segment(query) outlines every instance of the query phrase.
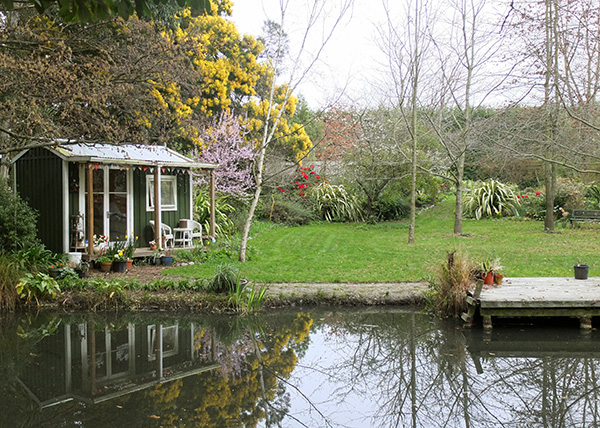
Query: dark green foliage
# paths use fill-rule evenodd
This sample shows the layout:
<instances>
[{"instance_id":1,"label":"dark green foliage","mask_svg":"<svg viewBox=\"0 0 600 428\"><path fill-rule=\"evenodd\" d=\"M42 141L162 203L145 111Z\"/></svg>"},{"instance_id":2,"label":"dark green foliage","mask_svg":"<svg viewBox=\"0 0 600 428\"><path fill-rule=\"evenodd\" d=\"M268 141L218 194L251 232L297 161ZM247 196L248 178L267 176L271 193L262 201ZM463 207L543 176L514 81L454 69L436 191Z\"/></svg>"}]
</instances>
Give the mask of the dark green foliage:
<instances>
[{"instance_id":1,"label":"dark green foliage","mask_svg":"<svg viewBox=\"0 0 600 428\"><path fill-rule=\"evenodd\" d=\"M15 287L16 287L22 273L17 264L13 263L13 258L9 255L0 253L0 310L13 310L15 307L18 300L18 295Z\"/></svg>"},{"instance_id":2,"label":"dark green foliage","mask_svg":"<svg viewBox=\"0 0 600 428\"><path fill-rule=\"evenodd\" d=\"M267 200L264 201L260 214L260 218L269 221L291 225L304 225L315 219L314 213L308 208L298 202L291 200L283 200L279 198L273 198L271 201Z\"/></svg>"},{"instance_id":3,"label":"dark green foliage","mask_svg":"<svg viewBox=\"0 0 600 428\"><path fill-rule=\"evenodd\" d=\"M38 244L27 247L19 244L17 249L16 249L11 252L12 262L16 264L18 268L24 271L35 272L41 271L46 272L50 268L66 264L67 258L66 254L55 253L45 248L44 245Z\"/></svg>"},{"instance_id":4,"label":"dark green foliage","mask_svg":"<svg viewBox=\"0 0 600 428\"><path fill-rule=\"evenodd\" d=\"M315 209L319 214L323 220L331 222L335 221L342 222L357 222L363 220L363 214L358 197L353 192L348 190L342 185L332 185L327 182L322 182L310 189L310 199L313 201Z\"/></svg>"},{"instance_id":5,"label":"dark green foliage","mask_svg":"<svg viewBox=\"0 0 600 428\"><path fill-rule=\"evenodd\" d=\"M39 300L50 298L54 299L61 290L56 280L48 275L40 272L36 273L37 274L27 273L21 278L16 287L16 291L21 299L25 299L26 304L30 304L34 299L39 307Z\"/></svg>"},{"instance_id":6,"label":"dark green foliage","mask_svg":"<svg viewBox=\"0 0 600 428\"><path fill-rule=\"evenodd\" d=\"M587 206L591 209L600 209L600 187L596 183L592 183L586 186L584 195L586 198Z\"/></svg>"},{"instance_id":7,"label":"dark green foliage","mask_svg":"<svg viewBox=\"0 0 600 428\"><path fill-rule=\"evenodd\" d=\"M38 214L24 201L10 189L6 183L0 183L0 251L9 251L17 249L20 247L24 248L38 244L37 231L36 225Z\"/></svg>"},{"instance_id":8,"label":"dark green foliage","mask_svg":"<svg viewBox=\"0 0 600 428\"><path fill-rule=\"evenodd\" d=\"M546 210L546 203L545 196L539 191L532 191L530 192L523 192L519 197L519 201L518 212L521 217L529 218L535 220L544 221Z\"/></svg>"},{"instance_id":9,"label":"dark green foliage","mask_svg":"<svg viewBox=\"0 0 600 428\"><path fill-rule=\"evenodd\" d=\"M386 192L380 196L380 198L375 202L374 207L377 218L381 221L386 221L399 220L407 217L410 211L409 202L403 198L400 194L396 193Z\"/></svg>"},{"instance_id":10,"label":"dark green foliage","mask_svg":"<svg viewBox=\"0 0 600 428\"><path fill-rule=\"evenodd\" d=\"M235 208L230 204L226 196L221 195L215 198L215 233L219 236L229 236L235 233L236 226L228 216L235 212ZM198 188L194 204L194 209L196 220L203 225L203 235L208 235L210 230L210 193Z\"/></svg>"}]
</instances>

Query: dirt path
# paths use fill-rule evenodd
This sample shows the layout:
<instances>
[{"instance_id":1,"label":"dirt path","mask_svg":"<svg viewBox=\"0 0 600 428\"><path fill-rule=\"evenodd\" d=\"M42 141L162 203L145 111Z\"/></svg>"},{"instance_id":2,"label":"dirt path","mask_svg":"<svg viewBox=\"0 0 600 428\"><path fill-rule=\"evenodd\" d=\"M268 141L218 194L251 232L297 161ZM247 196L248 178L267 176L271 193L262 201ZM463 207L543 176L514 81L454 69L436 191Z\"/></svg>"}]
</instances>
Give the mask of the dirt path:
<instances>
[{"instance_id":1,"label":"dirt path","mask_svg":"<svg viewBox=\"0 0 600 428\"><path fill-rule=\"evenodd\" d=\"M337 303L377 305L410 304L421 303L423 299L422 295L427 288L427 282L403 282L401 283L279 283L269 284L267 295L275 302L280 300L289 301L294 301L298 303Z\"/></svg>"}]
</instances>

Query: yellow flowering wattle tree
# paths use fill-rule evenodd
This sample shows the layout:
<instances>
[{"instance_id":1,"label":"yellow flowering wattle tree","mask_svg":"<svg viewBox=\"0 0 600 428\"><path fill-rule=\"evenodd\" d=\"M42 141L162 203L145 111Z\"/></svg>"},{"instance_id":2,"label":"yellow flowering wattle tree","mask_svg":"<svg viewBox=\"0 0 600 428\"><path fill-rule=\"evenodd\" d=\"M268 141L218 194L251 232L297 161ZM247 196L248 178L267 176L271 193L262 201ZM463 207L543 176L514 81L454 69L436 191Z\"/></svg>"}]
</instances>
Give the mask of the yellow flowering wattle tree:
<instances>
[{"instance_id":1,"label":"yellow flowering wattle tree","mask_svg":"<svg viewBox=\"0 0 600 428\"><path fill-rule=\"evenodd\" d=\"M152 92L165 112L170 112L171 124L175 127L179 148L186 150L193 147L201 148L207 143L200 138L201 129L210 126L210 122L223 113L240 117L245 129L249 131L245 136L248 144L256 146L261 139L269 109L278 113L283 108L281 116L276 123L277 130L274 136L277 140L277 146L283 149L289 158L298 161L305 157L312 144L303 127L298 124L290 125L297 101L286 85L275 87L276 95L271 101L263 88L268 88L272 82L274 73L272 65L269 61L261 60L261 55L265 48L262 42L249 35L241 35L228 17L231 12L231 1L222 0L209 12L195 17L188 8L175 15L169 26L165 25L160 34L173 46L180 47L190 63L192 70L186 88L183 84L166 86L156 83ZM269 121L274 122L272 113Z\"/></svg>"}]
</instances>

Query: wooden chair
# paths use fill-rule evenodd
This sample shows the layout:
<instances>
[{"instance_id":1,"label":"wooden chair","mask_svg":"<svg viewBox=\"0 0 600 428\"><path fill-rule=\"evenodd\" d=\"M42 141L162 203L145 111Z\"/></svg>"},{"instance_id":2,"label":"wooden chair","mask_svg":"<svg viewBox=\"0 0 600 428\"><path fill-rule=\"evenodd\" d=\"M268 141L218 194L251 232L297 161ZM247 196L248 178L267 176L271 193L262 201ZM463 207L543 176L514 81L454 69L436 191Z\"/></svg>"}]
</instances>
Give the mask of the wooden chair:
<instances>
[{"instance_id":1,"label":"wooden chair","mask_svg":"<svg viewBox=\"0 0 600 428\"><path fill-rule=\"evenodd\" d=\"M170 245L173 249L174 245L174 235L172 230L171 227L163 223L161 223L161 236L164 240L165 244L165 246L169 246L170 241ZM154 220L150 220L149 222L152 228L153 232L153 237L155 234L155 224Z\"/></svg>"}]
</instances>

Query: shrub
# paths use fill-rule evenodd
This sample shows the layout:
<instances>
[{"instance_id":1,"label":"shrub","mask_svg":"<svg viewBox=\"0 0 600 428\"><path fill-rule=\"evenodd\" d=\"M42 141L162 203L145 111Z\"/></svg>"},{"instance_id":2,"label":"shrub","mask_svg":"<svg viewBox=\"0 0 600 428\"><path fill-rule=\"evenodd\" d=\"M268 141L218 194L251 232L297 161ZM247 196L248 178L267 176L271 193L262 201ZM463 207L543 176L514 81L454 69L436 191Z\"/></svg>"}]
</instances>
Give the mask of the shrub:
<instances>
[{"instance_id":1,"label":"shrub","mask_svg":"<svg viewBox=\"0 0 600 428\"><path fill-rule=\"evenodd\" d=\"M473 284L473 279L474 263L466 256L459 252L455 251L447 254L447 261L438 267L436 273L436 277L430 281L429 288L425 293L427 309L437 315L458 317L466 308L466 294Z\"/></svg>"},{"instance_id":2,"label":"shrub","mask_svg":"<svg viewBox=\"0 0 600 428\"><path fill-rule=\"evenodd\" d=\"M235 310L237 312L243 315L255 313L262 307L266 299L267 286L263 283L258 289L255 283L249 286L238 278L236 285L234 289L229 291L229 303Z\"/></svg>"},{"instance_id":3,"label":"shrub","mask_svg":"<svg viewBox=\"0 0 600 428\"><path fill-rule=\"evenodd\" d=\"M483 182L476 182L466 195L465 212L473 216L478 219L488 217L500 217L506 215L514 215L518 213L517 205L518 205L516 196L510 187L500 182L491 179Z\"/></svg>"},{"instance_id":4,"label":"shrub","mask_svg":"<svg viewBox=\"0 0 600 428\"><path fill-rule=\"evenodd\" d=\"M50 297L55 298L60 289L56 280L52 278L49 275L39 272L35 274L28 273L20 280L16 287L16 290L20 298L25 298L27 304L31 303L33 297L39 307L39 300Z\"/></svg>"},{"instance_id":5,"label":"shrub","mask_svg":"<svg viewBox=\"0 0 600 428\"><path fill-rule=\"evenodd\" d=\"M5 182L0 182L0 250L9 251L17 248L21 245L27 247L38 244L37 231L37 212L11 190Z\"/></svg>"},{"instance_id":6,"label":"shrub","mask_svg":"<svg viewBox=\"0 0 600 428\"><path fill-rule=\"evenodd\" d=\"M346 189L343 185L332 185L326 182L321 182L313 187L310 192L310 198L314 203L315 209L322 219L330 222L337 221L346 221L357 222L363 219L362 209L359 201L357 197Z\"/></svg>"},{"instance_id":7,"label":"shrub","mask_svg":"<svg viewBox=\"0 0 600 428\"><path fill-rule=\"evenodd\" d=\"M22 274L18 264L14 263L13 257L7 254L0 253L0 310L12 310L14 309L19 298L17 293L16 286Z\"/></svg>"},{"instance_id":8,"label":"shrub","mask_svg":"<svg viewBox=\"0 0 600 428\"><path fill-rule=\"evenodd\" d=\"M40 271L45 272L53 266L58 266L67 262L67 257L65 254L55 253L49 250L47 250L43 244L36 244L27 247L19 243L18 247L11 252L12 262L18 265L21 270L32 272L36 272Z\"/></svg>"},{"instance_id":9,"label":"shrub","mask_svg":"<svg viewBox=\"0 0 600 428\"><path fill-rule=\"evenodd\" d=\"M542 220L545 218L546 208L545 202L546 203L544 194L540 191L530 191L517 195L518 204L518 211L520 216L536 220Z\"/></svg>"},{"instance_id":10,"label":"shrub","mask_svg":"<svg viewBox=\"0 0 600 428\"><path fill-rule=\"evenodd\" d=\"M315 219L314 213L308 208L299 202L294 200L284 200L278 197L272 196L270 204L266 201L262 204L262 208L260 213L260 217L265 220L271 221L275 223L281 223L291 225L304 225Z\"/></svg>"},{"instance_id":11,"label":"shrub","mask_svg":"<svg viewBox=\"0 0 600 428\"><path fill-rule=\"evenodd\" d=\"M374 207L378 219L382 221L386 221L399 220L407 217L410 211L410 204L398 193L386 192L380 196L380 198L375 202Z\"/></svg>"},{"instance_id":12,"label":"shrub","mask_svg":"<svg viewBox=\"0 0 600 428\"><path fill-rule=\"evenodd\" d=\"M237 283L240 281L240 277L239 270L233 264L221 264L217 266L214 276L209 281L206 288L210 291L220 293L226 293L233 292L236 288Z\"/></svg>"},{"instance_id":13,"label":"shrub","mask_svg":"<svg viewBox=\"0 0 600 428\"><path fill-rule=\"evenodd\" d=\"M215 205L215 234L222 236L229 236L235 234L235 225L229 217L229 215L235 211L233 206L227 202L227 196L216 196ZM204 234L207 234L210 229L210 197L209 192L199 190L194 201L194 211L198 222L202 224Z\"/></svg>"},{"instance_id":14,"label":"shrub","mask_svg":"<svg viewBox=\"0 0 600 428\"><path fill-rule=\"evenodd\" d=\"M553 211L555 219L562 219L564 212L570 212L574 209L586 208L586 201L592 208L595 206L594 185L585 186L581 183L569 178L559 178L557 181L556 192ZM544 220L546 213L546 204L545 195L540 191L529 190L523 192L517 196L519 203L519 211L520 215L537 220Z\"/></svg>"},{"instance_id":15,"label":"shrub","mask_svg":"<svg viewBox=\"0 0 600 428\"><path fill-rule=\"evenodd\" d=\"M585 187L584 195L586 199L586 205L591 209L600 209L600 187L596 183L592 183Z\"/></svg>"},{"instance_id":16,"label":"shrub","mask_svg":"<svg viewBox=\"0 0 600 428\"><path fill-rule=\"evenodd\" d=\"M557 213L560 207L568 211L572 211L574 209L580 209L585 207L585 186L581 182L568 178L559 178L557 181L556 192L554 204L555 208L555 213Z\"/></svg>"}]
</instances>

